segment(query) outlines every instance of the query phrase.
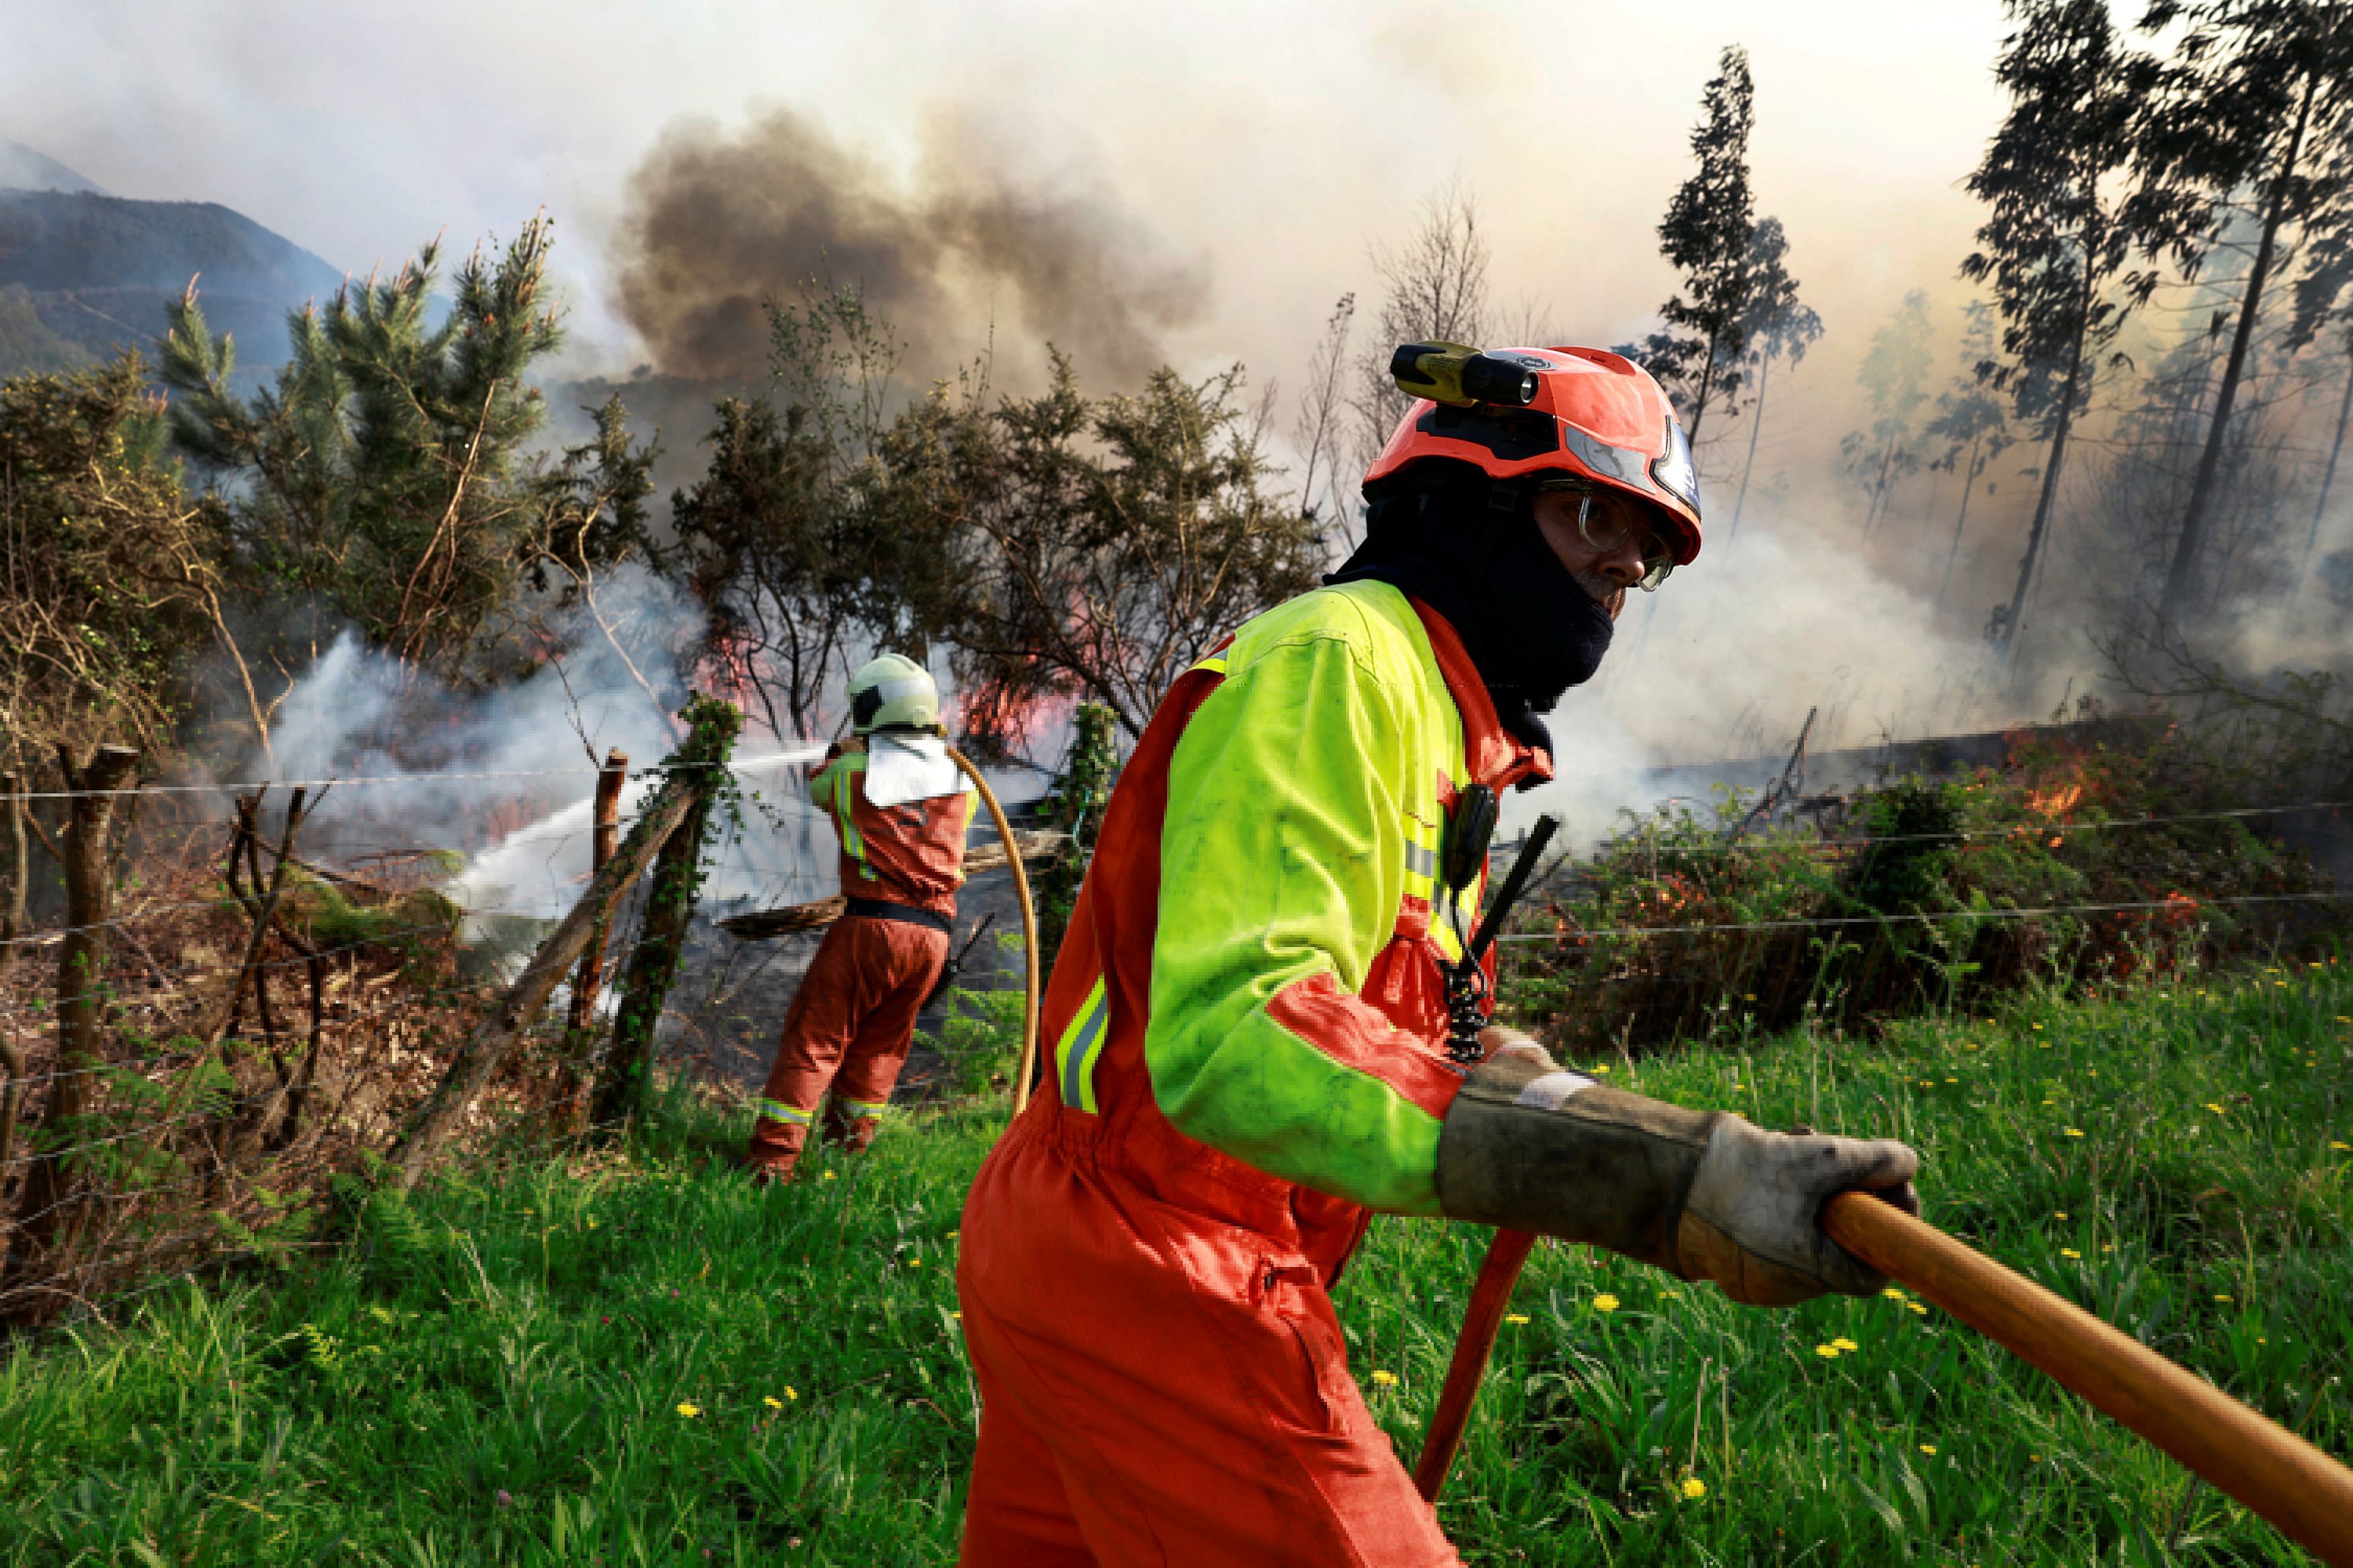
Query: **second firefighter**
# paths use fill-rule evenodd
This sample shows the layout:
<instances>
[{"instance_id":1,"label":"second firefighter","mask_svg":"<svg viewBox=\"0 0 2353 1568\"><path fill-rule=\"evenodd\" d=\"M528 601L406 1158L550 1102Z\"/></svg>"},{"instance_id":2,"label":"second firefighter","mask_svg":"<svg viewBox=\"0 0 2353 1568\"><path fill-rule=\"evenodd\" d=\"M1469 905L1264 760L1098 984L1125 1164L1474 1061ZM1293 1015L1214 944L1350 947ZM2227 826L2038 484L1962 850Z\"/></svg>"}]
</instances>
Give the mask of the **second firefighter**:
<instances>
[{"instance_id":1,"label":"second firefighter","mask_svg":"<svg viewBox=\"0 0 2353 1568\"><path fill-rule=\"evenodd\" d=\"M757 1173L778 1179L791 1174L821 1111L826 1140L860 1150L871 1143L910 1048L917 1014L938 981L946 961L974 796L942 738L936 685L920 664L886 653L860 668L848 687L855 738L833 747L808 787L811 805L829 813L840 843L839 877L848 909L825 937L787 1013L776 1060L760 1100L745 1163Z\"/></svg>"}]
</instances>

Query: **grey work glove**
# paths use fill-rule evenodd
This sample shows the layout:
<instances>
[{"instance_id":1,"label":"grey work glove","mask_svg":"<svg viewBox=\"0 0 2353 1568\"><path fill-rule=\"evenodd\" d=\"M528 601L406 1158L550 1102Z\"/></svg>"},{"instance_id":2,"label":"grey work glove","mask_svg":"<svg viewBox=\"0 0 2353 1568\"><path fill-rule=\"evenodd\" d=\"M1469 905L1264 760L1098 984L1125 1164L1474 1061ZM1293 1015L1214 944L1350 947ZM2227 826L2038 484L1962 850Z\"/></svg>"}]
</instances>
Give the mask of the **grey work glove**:
<instances>
[{"instance_id":1,"label":"grey work glove","mask_svg":"<svg viewBox=\"0 0 2353 1568\"><path fill-rule=\"evenodd\" d=\"M1883 1289L1884 1279L1830 1240L1817 1223L1822 1204L1840 1192L1862 1189L1915 1214L1915 1152L1901 1142L1767 1131L1733 1113L1694 1111L1603 1086L1558 1067L1533 1040L1507 1043L1464 1084L1442 1125L1436 1171L1440 1207L1451 1216L1598 1245L1694 1280L1712 1280L1735 1301L1783 1306L1832 1291L1860 1296Z\"/></svg>"}]
</instances>

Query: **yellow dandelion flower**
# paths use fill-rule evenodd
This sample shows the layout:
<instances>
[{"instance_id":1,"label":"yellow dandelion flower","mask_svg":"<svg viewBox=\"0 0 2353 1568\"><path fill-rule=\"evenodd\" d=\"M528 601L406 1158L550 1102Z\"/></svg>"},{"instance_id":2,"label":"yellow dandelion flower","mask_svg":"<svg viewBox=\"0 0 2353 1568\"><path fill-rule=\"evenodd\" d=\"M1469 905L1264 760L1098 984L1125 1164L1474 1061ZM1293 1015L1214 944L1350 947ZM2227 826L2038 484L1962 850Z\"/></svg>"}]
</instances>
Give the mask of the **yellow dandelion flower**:
<instances>
[{"instance_id":1,"label":"yellow dandelion flower","mask_svg":"<svg viewBox=\"0 0 2353 1568\"><path fill-rule=\"evenodd\" d=\"M1908 1310L1917 1315L1926 1315L1928 1310L1926 1306L1917 1301L1907 1301L1905 1304Z\"/></svg>"},{"instance_id":2,"label":"yellow dandelion flower","mask_svg":"<svg viewBox=\"0 0 2353 1568\"><path fill-rule=\"evenodd\" d=\"M821 1173L821 1181L829 1182L837 1180L837 1173L829 1169Z\"/></svg>"},{"instance_id":3,"label":"yellow dandelion flower","mask_svg":"<svg viewBox=\"0 0 2353 1568\"><path fill-rule=\"evenodd\" d=\"M1599 1064L1592 1069L1596 1074L1605 1076L1610 1073L1612 1069L1609 1064Z\"/></svg>"},{"instance_id":4,"label":"yellow dandelion flower","mask_svg":"<svg viewBox=\"0 0 2353 1568\"><path fill-rule=\"evenodd\" d=\"M2042 1462L2042 1457L2037 1454L2030 1453L2028 1457L2031 1463L2038 1463Z\"/></svg>"},{"instance_id":5,"label":"yellow dandelion flower","mask_svg":"<svg viewBox=\"0 0 2353 1568\"><path fill-rule=\"evenodd\" d=\"M1901 1289L1892 1286L1883 1289L1882 1293L1885 1299L1900 1302L1906 1300L1906 1295Z\"/></svg>"},{"instance_id":6,"label":"yellow dandelion flower","mask_svg":"<svg viewBox=\"0 0 2353 1568\"><path fill-rule=\"evenodd\" d=\"M1386 1388L1396 1384L1398 1380L1396 1374L1384 1369L1376 1369L1370 1373L1371 1381L1377 1386Z\"/></svg>"},{"instance_id":7,"label":"yellow dandelion flower","mask_svg":"<svg viewBox=\"0 0 2353 1568\"><path fill-rule=\"evenodd\" d=\"M2225 1108L2221 1104L2214 1102L2204 1102L2203 1108L2217 1115L2225 1114Z\"/></svg>"},{"instance_id":8,"label":"yellow dandelion flower","mask_svg":"<svg viewBox=\"0 0 2353 1568\"><path fill-rule=\"evenodd\" d=\"M1531 1320L1526 1314L1510 1313L1505 1316L1504 1321L1507 1324L1515 1325L1527 1325Z\"/></svg>"},{"instance_id":9,"label":"yellow dandelion flower","mask_svg":"<svg viewBox=\"0 0 2353 1568\"><path fill-rule=\"evenodd\" d=\"M1820 1357L1826 1360L1837 1359L1841 1352L1835 1344L1824 1343L1814 1347L1815 1353Z\"/></svg>"},{"instance_id":10,"label":"yellow dandelion flower","mask_svg":"<svg viewBox=\"0 0 2353 1568\"><path fill-rule=\"evenodd\" d=\"M2031 1025L2031 1028L2035 1031L2041 1031L2043 1026L2041 1023L2034 1023Z\"/></svg>"},{"instance_id":11,"label":"yellow dandelion flower","mask_svg":"<svg viewBox=\"0 0 2353 1568\"><path fill-rule=\"evenodd\" d=\"M2340 1140L2331 1140L2329 1145L2332 1150L2339 1152L2353 1152L2353 1145Z\"/></svg>"},{"instance_id":12,"label":"yellow dandelion flower","mask_svg":"<svg viewBox=\"0 0 2353 1568\"><path fill-rule=\"evenodd\" d=\"M2213 1300L2219 1303L2231 1303L2234 1298L2229 1293L2216 1293Z\"/></svg>"},{"instance_id":13,"label":"yellow dandelion flower","mask_svg":"<svg viewBox=\"0 0 2353 1568\"><path fill-rule=\"evenodd\" d=\"M676 1412L680 1416L690 1419L697 1417L702 1414L701 1407L690 1402L681 1402L676 1407Z\"/></svg>"},{"instance_id":14,"label":"yellow dandelion flower","mask_svg":"<svg viewBox=\"0 0 2353 1568\"><path fill-rule=\"evenodd\" d=\"M1927 1444L1920 1444L1917 1450L1922 1454L1928 1457L1935 1457L1937 1452L1937 1448L1935 1445Z\"/></svg>"},{"instance_id":15,"label":"yellow dandelion flower","mask_svg":"<svg viewBox=\"0 0 2353 1568\"><path fill-rule=\"evenodd\" d=\"M781 1410L785 1408L785 1402L772 1395L763 1397L763 1403L769 1408L773 1410Z\"/></svg>"},{"instance_id":16,"label":"yellow dandelion flower","mask_svg":"<svg viewBox=\"0 0 2353 1568\"><path fill-rule=\"evenodd\" d=\"M783 1390L786 1400L789 1402L797 1402L799 1396L796 1389L787 1384Z\"/></svg>"},{"instance_id":17,"label":"yellow dandelion flower","mask_svg":"<svg viewBox=\"0 0 2353 1568\"><path fill-rule=\"evenodd\" d=\"M923 1258L919 1256L909 1257L908 1263L909 1268L919 1268L923 1267Z\"/></svg>"},{"instance_id":18,"label":"yellow dandelion flower","mask_svg":"<svg viewBox=\"0 0 2353 1568\"><path fill-rule=\"evenodd\" d=\"M2086 1135L2080 1130L2073 1127L2067 1127L2063 1130L2063 1135L2070 1138L2080 1139Z\"/></svg>"},{"instance_id":19,"label":"yellow dandelion flower","mask_svg":"<svg viewBox=\"0 0 2353 1568\"><path fill-rule=\"evenodd\" d=\"M1845 1352L1857 1352L1860 1349L1859 1344L1848 1338L1842 1336L1834 1339L1831 1342L1839 1350Z\"/></svg>"},{"instance_id":20,"label":"yellow dandelion flower","mask_svg":"<svg viewBox=\"0 0 2353 1568\"><path fill-rule=\"evenodd\" d=\"M2075 1248L2061 1248L2061 1257L2073 1260L2080 1260L2082 1254Z\"/></svg>"},{"instance_id":21,"label":"yellow dandelion flower","mask_svg":"<svg viewBox=\"0 0 2353 1568\"><path fill-rule=\"evenodd\" d=\"M1615 1311L1620 1306L1620 1300L1614 1294L1601 1293L1594 1297L1591 1304L1595 1310L1606 1313Z\"/></svg>"},{"instance_id":22,"label":"yellow dandelion flower","mask_svg":"<svg viewBox=\"0 0 2353 1568\"><path fill-rule=\"evenodd\" d=\"M1688 1500L1696 1500L1704 1497L1707 1489L1705 1484L1697 1478L1685 1478L1681 1484L1682 1495Z\"/></svg>"},{"instance_id":23,"label":"yellow dandelion flower","mask_svg":"<svg viewBox=\"0 0 2353 1568\"><path fill-rule=\"evenodd\" d=\"M2070 1217L2069 1211L2054 1211L2054 1218L2060 1221L2067 1221Z\"/></svg>"}]
</instances>

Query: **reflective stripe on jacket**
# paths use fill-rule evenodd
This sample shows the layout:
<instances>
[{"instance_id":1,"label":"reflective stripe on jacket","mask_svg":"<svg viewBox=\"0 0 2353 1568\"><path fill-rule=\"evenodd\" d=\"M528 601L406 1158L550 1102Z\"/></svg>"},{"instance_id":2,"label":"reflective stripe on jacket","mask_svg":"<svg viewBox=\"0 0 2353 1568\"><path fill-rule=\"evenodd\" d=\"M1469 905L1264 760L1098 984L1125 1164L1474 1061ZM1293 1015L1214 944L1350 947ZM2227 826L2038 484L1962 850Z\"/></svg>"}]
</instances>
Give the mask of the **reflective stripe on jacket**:
<instances>
[{"instance_id":1,"label":"reflective stripe on jacket","mask_svg":"<svg viewBox=\"0 0 2353 1568\"><path fill-rule=\"evenodd\" d=\"M1364 581L1315 591L1257 617L1177 681L1155 715L1118 784L1045 1000L1043 1037L1052 1047L1050 1116L1101 1127L1065 1135L1127 1143L1129 1156L1168 1173L1156 1186L1296 1184L1291 1205L1308 1227L1334 1235L1323 1261L1334 1268L1363 1222L1358 1205L1399 1212L1436 1212L1433 1175L1439 1125L1461 1080L1446 1064L1443 963L1459 954L1479 887L1443 902L1435 877L1449 810L1470 782L1501 790L1528 775L1550 776L1550 760L1505 733L1453 630L1390 585Z\"/></svg>"}]
</instances>

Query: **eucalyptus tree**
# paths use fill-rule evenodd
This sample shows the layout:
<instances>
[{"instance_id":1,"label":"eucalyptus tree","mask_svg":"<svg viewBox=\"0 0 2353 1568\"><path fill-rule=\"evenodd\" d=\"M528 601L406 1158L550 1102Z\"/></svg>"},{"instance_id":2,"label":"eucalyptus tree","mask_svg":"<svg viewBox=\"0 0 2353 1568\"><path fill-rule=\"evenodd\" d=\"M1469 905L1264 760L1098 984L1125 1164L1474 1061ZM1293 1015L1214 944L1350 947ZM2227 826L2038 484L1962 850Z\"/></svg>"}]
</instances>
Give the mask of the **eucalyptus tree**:
<instances>
[{"instance_id":1,"label":"eucalyptus tree","mask_svg":"<svg viewBox=\"0 0 2353 1568\"><path fill-rule=\"evenodd\" d=\"M2150 32L2186 26L2158 81L2159 96L2146 122L2137 158L2142 184L2138 220L2194 273L2202 253L2218 242L2243 195L2253 191L2261 203L2261 227L2161 596L2160 616L2176 623L2189 612L2230 429L2257 325L2286 229L2330 225L2348 196L2345 152L2353 142L2353 8L2327 0L2157 0L2140 24Z\"/></svg>"},{"instance_id":2,"label":"eucalyptus tree","mask_svg":"<svg viewBox=\"0 0 2353 1568\"><path fill-rule=\"evenodd\" d=\"M1909 290L1891 317L1875 332L1856 377L1873 417L1868 430L1851 433L1841 445L1850 469L1862 477L1871 499L1862 533L1868 539L1885 511L1887 496L1897 480L1917 469L1921 457L1914 443L1914 423L1927 396L1926 383L1933 361L1926 291Z\"/></svg>"},{"instance_id":3,"label":"eucalyptus tree","mask_svg":"<svg viewBox=\"0 0 2353 1568\"><path fill-rule=\"evenodd\" d=\"M1757 292L1754 201L1748 165L1748 142L1754 125L1754 87L1746 49L1734 45L1722 51L1718 72L1703 89L1702 117L1690 140L1700 166L1673 195L1659 229L1662 255L1683 275L1680 288L1660 309L1666 327L1638 344L1621 345L1619 352L1640 361L1662 384L1683 416L1687 436L1695 446L1711 408L1736 415L1738 394L1746 379L1748 327Z\"/></svg>"},{"instance_id":4,"label":"eucalyptus tree","mask_svg":"<svg viewBox=\"0 0 2353 1568\"><path fill-rule=\"evenodd\" d=\"M1775 360L1786 360L1792 369L1824 330L1819 313L1799 299L1799 283L1787 270L1788 239L1780 220L1769 216L1756 224L1749 240L1750 299L1741 326L1746 365L1757 373L1756 397L1750 408L1750 436L1743 468L1741 483L1726 536L1727 544L1736 534L1744 512L1763 421L1770 370Z\"/></svg>"},{"instance_id":5,"label":"eucalyptus tree","mask_svg":"<svg viewBox=\"0 0 2353 1568\"><path fill-rule=\"evenodd\" d=\"M2049 532L2073 425L2090 397L2101 362L2130 312L2157 285L2154 271L2132 272L2133 234L2123 211L2143 105L2158 79L2158 63L2121 39L2104 0L2008 0L2005 10L2015 25L1996 61L1995 77L2010 97L2010 109L1966 187L1990 208L1962 276L1989 285L2000 321L2000 356L1986 380L2007 396L2026 437L2046 447L2037 500L2013 594L1992 616L1987 637L2006 652L2014 649L2029 588Z\"/></svg>"},{"instance_id":6,"label":"eucalyptus tree","mask_svg":"<svg viewBox=\"0 0 2353 1568\"><path fill-rule=\"evenodd\" d=\"M1941 605L1948 591L1978 481L1995 458L2010 443L2005 403L1987 384L1995 365L1995 318L1992 307L1980 299L1965 305L1960 372L1947 390L1937 395L1935 414L1923 433L1931 440L1945 443L1944 455L1933 459L1930 466L1960 474L1962 493L1955 528L1940 579L1936 603Z\"/></svg>"}]
</instances>

